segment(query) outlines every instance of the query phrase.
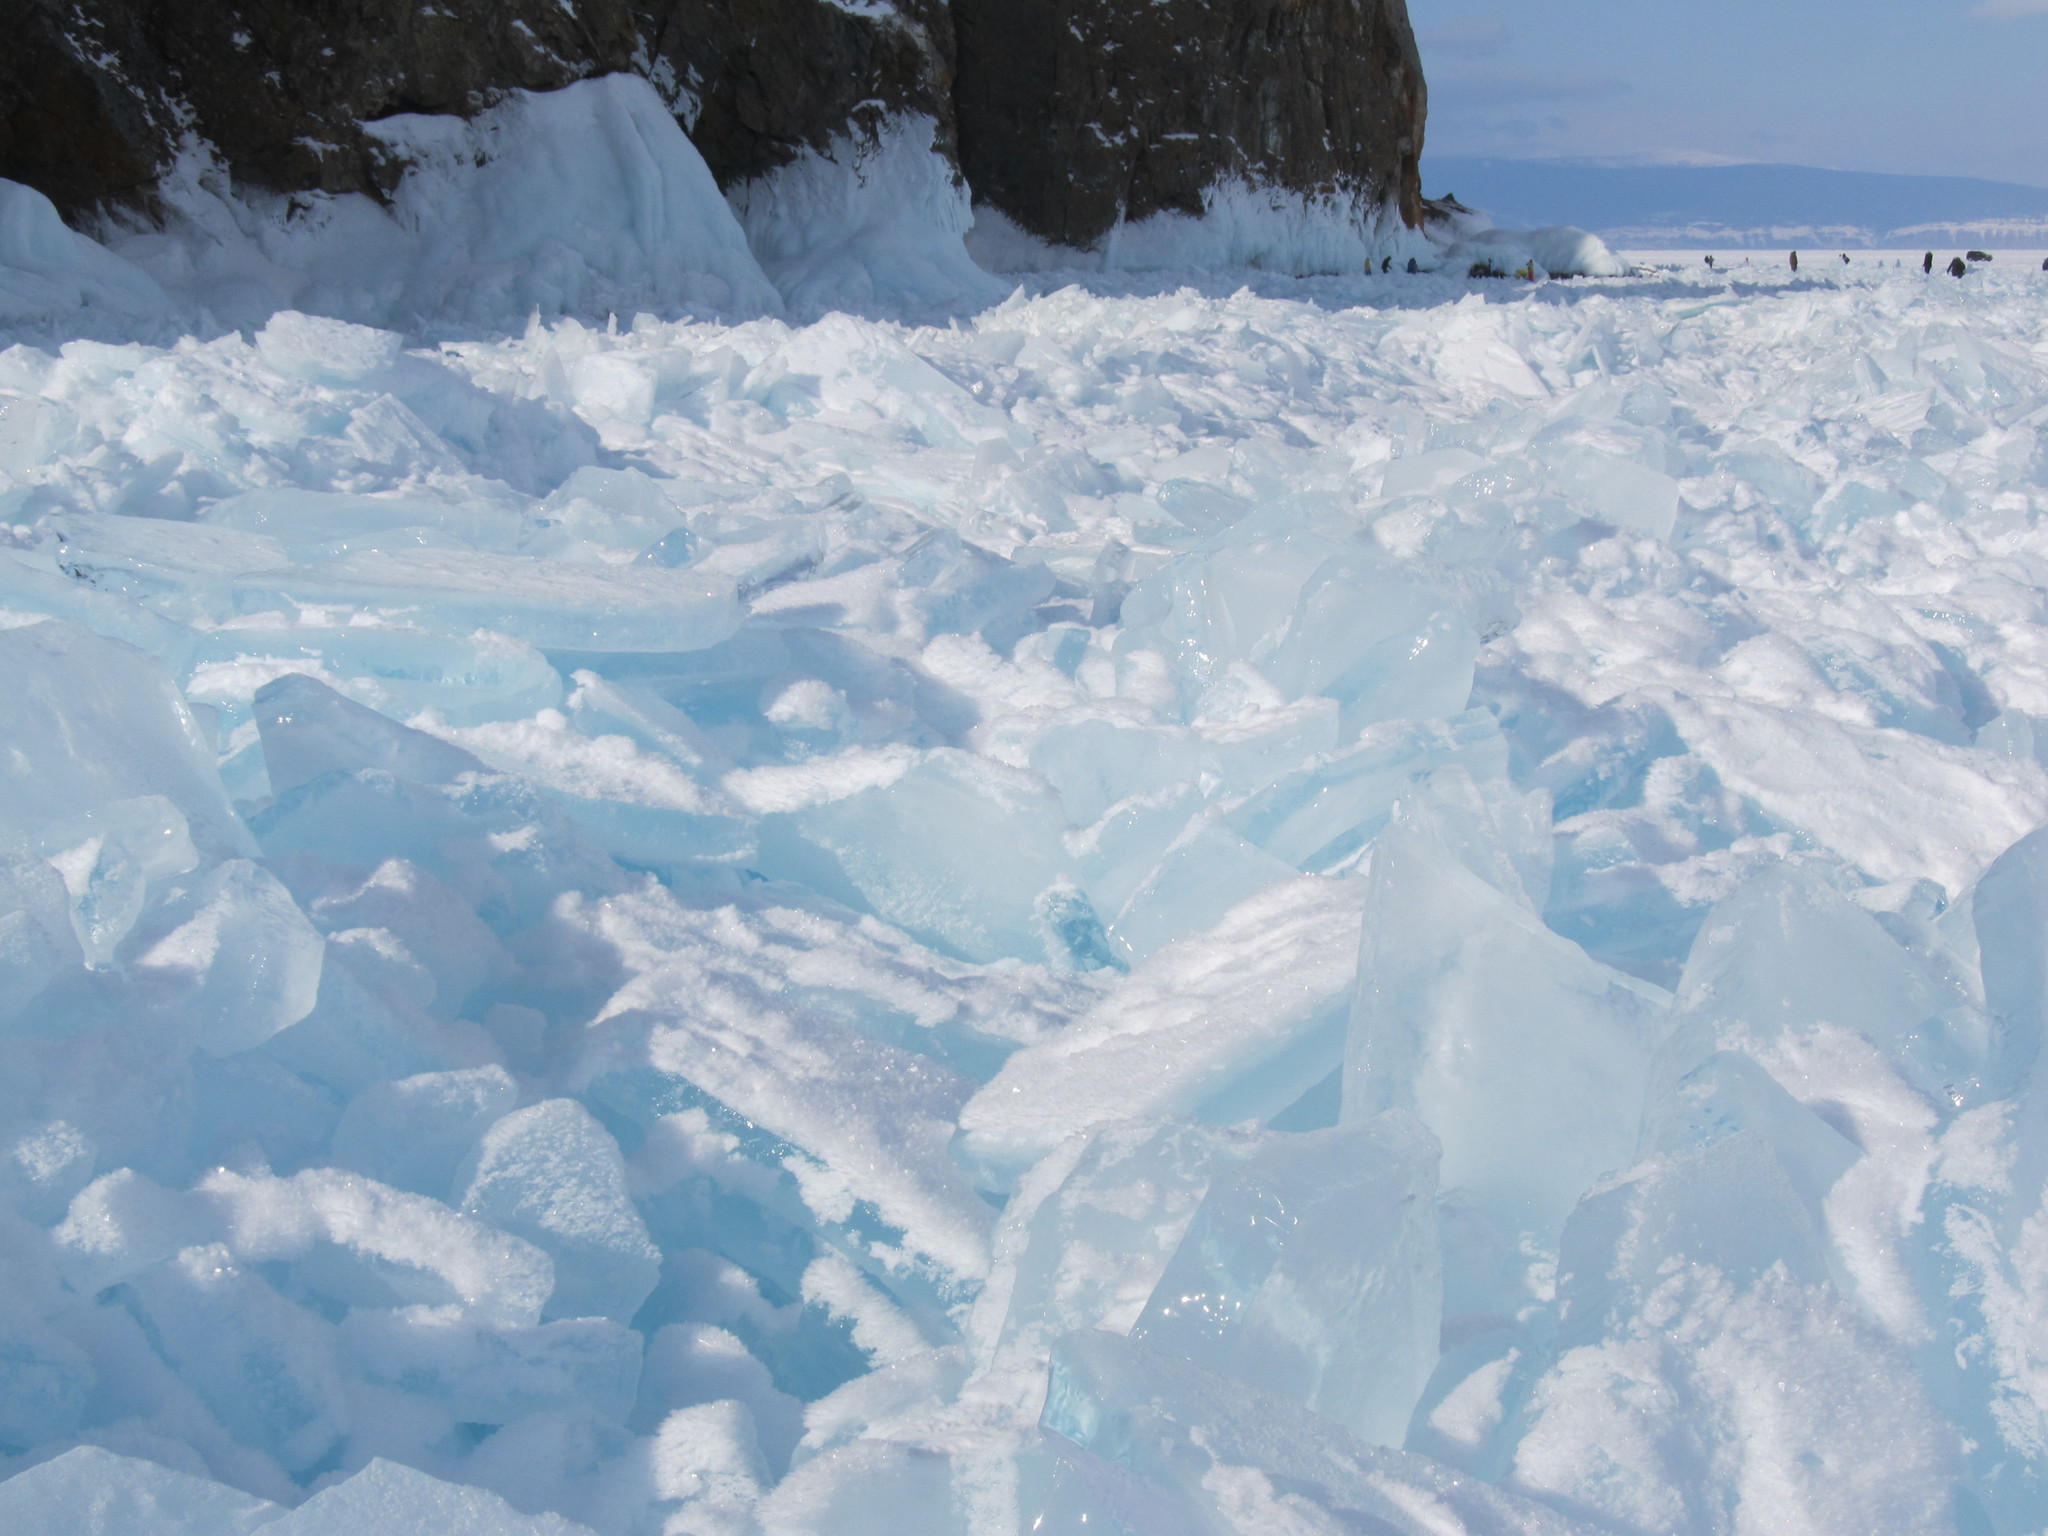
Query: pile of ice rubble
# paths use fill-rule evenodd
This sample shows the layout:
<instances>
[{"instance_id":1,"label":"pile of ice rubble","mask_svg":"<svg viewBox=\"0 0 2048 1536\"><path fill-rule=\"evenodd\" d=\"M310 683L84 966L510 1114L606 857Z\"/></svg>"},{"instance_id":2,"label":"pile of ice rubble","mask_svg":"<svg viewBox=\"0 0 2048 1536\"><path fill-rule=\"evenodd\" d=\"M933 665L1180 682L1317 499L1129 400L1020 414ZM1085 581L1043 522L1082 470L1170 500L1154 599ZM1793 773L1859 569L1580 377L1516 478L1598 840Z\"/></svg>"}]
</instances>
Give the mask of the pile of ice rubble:
<instances>
[{"instance_id":1,"label":"pile of ice rubble","mask_svg":"<svg viewBox=\"0 0 2048 1536\"><path fill-rule=\"evenodd\" d=\"M1117 297L1047 291L942 330L856 320L560 324L437 348L287 311L247 338L0 351L0 1528L49 1532L1156 1533L2033 1533L2048 1511L2048 943L2048 645L2048 340L2038 286L2018 275L1742 286L1704 275L1589 287L1392 278Z\"/></svg>"}]
</instances>

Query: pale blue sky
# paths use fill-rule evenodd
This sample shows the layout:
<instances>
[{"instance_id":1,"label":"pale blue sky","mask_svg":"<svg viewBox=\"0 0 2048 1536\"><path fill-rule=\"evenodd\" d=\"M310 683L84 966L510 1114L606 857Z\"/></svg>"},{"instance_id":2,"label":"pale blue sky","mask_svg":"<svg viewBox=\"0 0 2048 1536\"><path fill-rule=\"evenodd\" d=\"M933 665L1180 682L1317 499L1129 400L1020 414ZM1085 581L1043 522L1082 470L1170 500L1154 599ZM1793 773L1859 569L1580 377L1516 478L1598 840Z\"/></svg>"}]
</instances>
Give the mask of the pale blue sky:
<instances>
[{"instance_id":1,"label":"pale blue sky","mask_svg":"<svg viewBox=\"0 0 2048 1536\"><path fill-rule=\"evenodd\" d=\"M1860 5L1782 0L1559 0L1551 5L1509 4L1499 0L1409 0L1430 87L1429 151L1459 155L1725 157L1887 172L1975 176L2048 185L2048 0L1872 0Z\"/></svg>"}]
</instances>

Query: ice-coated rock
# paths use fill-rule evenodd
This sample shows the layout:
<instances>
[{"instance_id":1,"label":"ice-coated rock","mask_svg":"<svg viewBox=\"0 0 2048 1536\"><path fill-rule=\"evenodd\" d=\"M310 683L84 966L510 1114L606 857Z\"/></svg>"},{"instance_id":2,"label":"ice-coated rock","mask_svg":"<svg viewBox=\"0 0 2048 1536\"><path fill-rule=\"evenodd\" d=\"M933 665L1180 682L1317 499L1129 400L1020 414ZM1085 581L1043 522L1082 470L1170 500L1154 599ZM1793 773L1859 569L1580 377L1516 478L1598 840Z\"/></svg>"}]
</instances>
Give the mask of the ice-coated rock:
<instances>
[{"instance_id":1,"label":"ice-coated rock","mask_svg":"<svg viewBox=\"0 0 2048 1536\"><path fill-rule=\"evenodd\" d=\"M1400 1445L1413 1405L1437 1358L1443 1276L1435 1226L1436 1140L1414 1117L1397 1111L1362 1124L1280 1137L1217 1176L1130 1335L1219 1372L1254 1384L1341 1423L1370 1444Z\"/></svg>"},{"instance_id":2,"label":"ice-coated rock","mask_svg":"<svg viewBox=\"0 0 2048 1536\"><path fill-rule=\"evenodd\" d=\"M616 1142L580 1103L554 1098L504 1116L487 1130L471 1159L459 1205L466 1212L539 1246L553 1258L554 1284L543 1315L548 1319L601 1317L627 1323L655 1284L661 1258L628 1194L623 1162Z\"/></svg>"},{"instance_id":3,"label":"ice-coated rock","mask_svg":"<svg viewBox=\"0 0 2048 1536\"><path fill-rule=\"evenodd\" d=\"M91 1445L82 1445L0 1482L0 1522L12 1530L48 1536L241 1536L272 1524L287 1512L277 1505L209 1479Z\"/></svg>"}]
</instances>

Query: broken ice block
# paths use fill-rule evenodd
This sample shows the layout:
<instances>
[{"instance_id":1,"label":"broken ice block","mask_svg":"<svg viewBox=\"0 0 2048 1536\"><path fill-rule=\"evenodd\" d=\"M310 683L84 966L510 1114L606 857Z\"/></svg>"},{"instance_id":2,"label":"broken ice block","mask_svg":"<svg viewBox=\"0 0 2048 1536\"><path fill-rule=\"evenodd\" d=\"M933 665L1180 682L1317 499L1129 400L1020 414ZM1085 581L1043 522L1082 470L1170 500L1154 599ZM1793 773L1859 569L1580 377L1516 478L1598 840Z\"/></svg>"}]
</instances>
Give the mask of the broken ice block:
<instances>
[{"instance_id":1,"label":"broken ice block","mask_svg":"<svg viewBox=\"0 0 2048 1536\"><path fill-rule=\"evenodd\" d=\"M151 977L153 1007L192 1028L202 1049L223 1056L254 1047L311 1014L319 994L325 943L279 881L255 863L240 859L224 862L203 879L176 912L181 921L136 957L135 966Z\"/></svg>"},{"instance_id":2,"label":"broken ice block","mask_svg":"<svg viewBox=\"0 0 2048 1536\"><path fill-rule=\"evenodd\" d=\"M288 1471L303 1471L320 1461L347 1430L349 1407L335 1355L332 1325L314 1313L286 1301L254 1271L237 1264L224 1245L195 1246L127 1282L126 1300L163 1356L237 1440L273 1455Z\"/></svg>"},{"instance_id":3,"label":"broken ice block","mask_svg":"<svg viewBox=\"0 0 2048 1536\"><path fill-rule=\"evenodd\" d=\"M1094 1482L1099 1502L1073 1530L1118 1529L1100 1514L1135 1532L1210 1530L1248 1536L1284 1530L1392 1532L1400 1536L1436 1536L1449 1530L1500 1536L1568 1536L1579 1527L1541 1504L1402 1451L1367 1445L1334 1422L1264 1390L1225 1378L1146 1343L1097 1330L1069 1335L1055 1347L1042 1426L1097 1460L1127 1475ZM1181 1518L1160 1524L1149 1515L1162 1506ZM1040 1511L1026 1508L1025 1529Z\"/></svg>"},{"instance_id":4,"label":"broken ice block","mask_svg":"<svg viewBox=\"0 0 2048 1536\"><path fill-rule=\"evenodd\" d=\"M1811 869L1788 863L1765 867L1715 907L1696 938L1677 992L1681 1034L1673 1043L1670 1063L1681 1071L1721 1044L1762 1054L1786 1038L1825 1024L1859 1032L1918 1088L1955 1106L1985 1101L1995 1042L1990 1021L1955 988L1932 974L1869 914L1837 892ZM2005 976L1994 960L1991 973Z\"/></svg>"},{"instance_id":5,"label":"broken ice block","mask_svg":"<svg viewBox=\"0 0 2048 1536\"><path fill-rule=\"evenodd\" d=\"M1357 1125L1277 1137L1218 1175L1130 1335L1317 1411L1373 1444L1399 1445L1437 1355L1442 1282L1434 1206L1437 1141L1413 1116L1397 1111Z\"/></svg>"},{"instance_id":6,"label":"broken ice block","mask_svg":"<svg viewBox=\"0 0 2048 1536\"><path fill-rule=\"evenodd\" d=\"M375 1084L354 1098L343 1111L332 1138L333 1160L393 1187L447 1199L459 1168L485 1130L517 1105L518 1089L510 1075L499 1066L423 1074Z\"/></svg>"},{"instance_id":7,"label":"broken ice block","mask_svg":"<svg viewBox=\"0 0 2048 1536\"><path fill-rule=\"evenodd\" d=\"M0 694L0 736L11 748L0 764L0 834L38 843L44 830L118 801L161 795L183 815L194 844L207 859L250 854L255 850L220 785L211 748L167 672L143 653L60 620L0 631L0 673L9 683Z\"/></svg>"},{"instance_id":8,"label":"broken ice block","mask_svg":"<svg viewBox=\"0 0 2048 1536\"><path fill-rule=\"evenodd\" d=\"M731 585L690 572L653 566L584 565L462 550L413 549L402 552L364 551L311 566L256 572L235 581L235 601L240 611L251 614L309 605L380 609L428 618L437 628L492 630L543 648L609 652L690 652L717 643L737 630L742 614Z\"/></svg>"},{"instance_id":9,"label":"broken ice block","mask_svg":"<svg viewBox=\"0 0 2048 1536\"><path fill-rule=\"evenodd\" d=\"M85 1444L0 1482L0 1528L32 1536L243 1536L270 1525L287 1512L279 1506L218 1482Z\"/></svg>"},{"instance_id":10,"label":"broken ice block","mask_svg":"<svg viewBox=\"0 0 2048 1536\"><path fill-rule=\"evenodd\" d=\"M1660 990L1608 969L1542 925L1509 858L1479 858L1483 844L1452 852L1429 816L1397 818L1373 847L1344 1085L1343 1117L1349 1123L1395 1107L1413 1110L1443 1142L1447 1311L1508 1318L1533 1299L1528 1265L1554 1250L1563 1221L1587 1186L1633 1160L1654 1051L1662 1036L1668 999ZM1473 864L1515 884L1505 892L1476 873Z\"/></svg>"},{"instance_id":11,"label":"broken ice block","mask_svg":"<svg viewBox=\"0 0 2048 1536\"><path fill-rule=\"evenodd\" d=\"M349 1478L318 1493L288 1515L265 1528L269 1536L393 1536L591 1536L587 1529L552 1513L524 1514L487 1489L446 1482L409 1467L378 1458Z\"/></svg>"}]
</instances>

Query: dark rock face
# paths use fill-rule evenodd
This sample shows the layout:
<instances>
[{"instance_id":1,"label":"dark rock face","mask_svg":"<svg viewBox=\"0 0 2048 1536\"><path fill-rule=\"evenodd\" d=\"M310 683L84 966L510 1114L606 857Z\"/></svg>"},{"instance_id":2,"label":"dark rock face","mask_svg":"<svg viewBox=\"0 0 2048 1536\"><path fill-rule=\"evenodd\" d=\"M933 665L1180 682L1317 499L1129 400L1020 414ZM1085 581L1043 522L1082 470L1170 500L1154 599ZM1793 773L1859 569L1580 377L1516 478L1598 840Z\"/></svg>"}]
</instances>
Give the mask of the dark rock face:
<instances>
[{"instance_id":1,"label":"dark rock face","mask_svg":"<svg viewBox=\"0 0 2048 1536\"><path fill-rule=\"evenodd\" d=\"M1303 191L1394 199L1411 226L1423 220L1419 169L1426 101L1420 58L1401 0L953 0L958 46L956 106L962 168L978 200L991 203L1036 235L1069 245L1092 245L1117 222L1165 210L1202 212L1204 191L1222 177L1238 175Z\"/></svg>"},{"instance_id":2,"label":"dark rock face","mask_svg":"<svg viewBox=\"0 0 2048 1536\"><path fill-rule=\"evenodd\" d=\"M1086 246L1117 222L1169 208L1199 213L1206 188L1236 174L1309 192L1395 198L1411 224L1422 217L1418 175L1425 90L1403 0L893 0L892 7L817 0L188 0L11 0L9 45L0 54L0 175L42 189L74 223L120 208L148 211L155 184L188 130L211 142L239 183L276 191L389 192L400 173L359 124L400 112L475 114L512 89L552 90L591 75L635 70L661 88L722 186L746 180L902 111L929 115L977 195L1043 238Z\"/></svg>"},{"instance_id":3,"label":"dark rock face","mask_svg":"<svg viewBox=\"0 0 2048 1536\"><path fill-rule=\"evenodd\" d=\"M899 19L856 14L823 0L581 0L572 8L551 0L88 0L19 0L15 38L0 61L0 175L43 189L74 222L103 208L142 206L187 123L217 149L237 181L275 191L387 192L399 174L358 125L400 112L475 114L511 89L551 90L592 75L637 70L663 89L722 185L757 175L894 111L924 111L942 122L942 149L950 150L952 30L946 0L902 0Z\"/></svg>"},{"instance_id":4,"label":"dark rock face","mask_svg":"<svg viewBox=\"0 0 2048 1536\"><path fill-rule=\"evenodd\" d=\"M805 148L826 149L835 135L871 133L883 117L900 112L923 113L940 124L939 149L952 151L953 19L947 0L895 0L899 20L877 19L816 0L638 0L638 16L650 65L644 68L672 98L694 142L723 187L786 164Z\"/></svg>"},{"instance_id":5,"label":"dark rock face","mask_svg":"<svg viewBox=\"0 0 2048 1536\"><path fill-rule=\"evenodd\" d=\"M383 165L359 123L400 112L473 113L510 88L555 89L587 75L632 67L637 38L622 0L587 0L572 13L554 0L493 0L488 4L422 5L416 0L87 0L19 0L37 64L22 68L48 72L8 93L15 109L0 148L0 174L38 186L74 220L104 206L135 205L176 150L185 123L214 145L237 180L276 191L376 192L392 183L398 168ZM73 135L96 147L93 154L72 160L65 144ZM47 101L42 121L21 121L24 111Z\"/></svg>"}]
</instances>

